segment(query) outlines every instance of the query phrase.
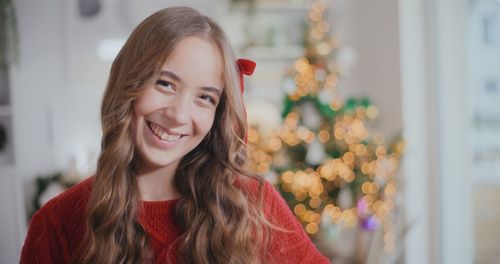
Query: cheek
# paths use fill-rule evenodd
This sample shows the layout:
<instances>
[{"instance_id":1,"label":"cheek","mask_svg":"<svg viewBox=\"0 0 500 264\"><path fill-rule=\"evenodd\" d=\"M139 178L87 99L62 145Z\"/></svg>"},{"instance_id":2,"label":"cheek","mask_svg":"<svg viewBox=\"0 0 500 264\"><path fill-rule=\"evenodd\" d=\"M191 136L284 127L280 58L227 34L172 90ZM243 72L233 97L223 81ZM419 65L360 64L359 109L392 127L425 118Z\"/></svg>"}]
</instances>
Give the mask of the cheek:
<instances>
[{"instance_id":1,"label":"cheek","mask_svg":"<svg viewBox=\"0 0 500 264\"><path fill-rule=\"evenodd\" d=\"M195 122L200 133L204 134L203 135L207 134L210 130L214 122L215 113L209 112L203 112L196 116L196 118Z\"/></svg>"},{"instance_id":2,"label":"cheek","mask_svg":"<svg viewBox=\"0 0 500 264\"><path fill-rule=\"evenodd\" d=\"M152 112L160 106L162 105L162 97L157 94L155 89L149 86L143 94L134 100L133 104L134 114L139 117L142 117Z\"/></svg>"}]
</instances>

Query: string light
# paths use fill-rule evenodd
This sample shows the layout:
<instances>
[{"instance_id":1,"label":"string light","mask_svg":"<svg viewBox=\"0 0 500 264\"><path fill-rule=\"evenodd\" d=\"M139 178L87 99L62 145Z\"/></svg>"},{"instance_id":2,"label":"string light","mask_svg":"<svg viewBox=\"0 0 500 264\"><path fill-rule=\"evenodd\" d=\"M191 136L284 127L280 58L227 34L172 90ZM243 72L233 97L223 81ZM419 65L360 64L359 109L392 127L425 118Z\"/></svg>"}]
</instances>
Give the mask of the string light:
<instances>
[{"instance_id":1,"label":"string light","mask_svg":"<svg viewBox=\"0 0 500 264\"><path fill-rule=\"evenodd\" d=\"M346 103L335 91L341 77L335 61L328 58L335 56L339 43L335 38L327 37L330 26L325 17L326 5L320 1L315 1L309 14L310 28L308 39L312 45L305 56L296 60L287 78L293 83L287 90L287 98L292 106L284 114L283 125L267 135L261 135L257 129L250 128L248 132L249 169L265 174L272 170L276 171L280 190L294 197L289 201L294 213L304 226L307 233L313 236L319 232L323 224L322 218L329 220L334 224L350 226L360 225L367 219L383 228L384 251L388 253L395 249L395 239L391 215L395 205L395 198L398 188L395 178L404 148L404 142L400 141L391 146L387 146L382 137L370 135L365 122L377 118L378 108L366 103ZM300 112L300 102L323 96L326 98L316 99L325 107L323 115L328 116L318 127L306 127L304 118L308 118ZM327 158L317 165L311 166L304 161L309 146L317 139L323 145ZM339 198L338 193L341 188L352 188L354 203L346 206Z\"/></svg>"}]
</instances>

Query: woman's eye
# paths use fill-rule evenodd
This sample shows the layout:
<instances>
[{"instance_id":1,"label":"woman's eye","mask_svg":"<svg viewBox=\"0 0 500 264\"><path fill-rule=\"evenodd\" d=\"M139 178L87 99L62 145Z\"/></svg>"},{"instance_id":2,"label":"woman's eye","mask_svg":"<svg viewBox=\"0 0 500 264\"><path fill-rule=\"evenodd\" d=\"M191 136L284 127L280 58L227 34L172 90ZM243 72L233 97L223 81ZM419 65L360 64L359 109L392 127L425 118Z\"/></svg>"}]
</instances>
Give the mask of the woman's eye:
<instances>
[{"instance_id":1,"label":"woman's eye","mask_svg":"<svg viewBox=\"0 0 500 264\"><path fill-rule=\"evenodd\" d=\"M157 85L162 87L164 89L169 90L173 90L173 84L167 81L163 80L158 80L156 83Z\"/></svg>"},{"instance_id":2,"label":"woman's eye","mask_svg":"<svg viewBox=\"0 0 500 264\"><path fill-rule=\"evenodd\" d=\"M200 98L203 100L215 105L216 103L216 99L213 97L209 95L200 95Z\"/></svg>"}]
</instances>

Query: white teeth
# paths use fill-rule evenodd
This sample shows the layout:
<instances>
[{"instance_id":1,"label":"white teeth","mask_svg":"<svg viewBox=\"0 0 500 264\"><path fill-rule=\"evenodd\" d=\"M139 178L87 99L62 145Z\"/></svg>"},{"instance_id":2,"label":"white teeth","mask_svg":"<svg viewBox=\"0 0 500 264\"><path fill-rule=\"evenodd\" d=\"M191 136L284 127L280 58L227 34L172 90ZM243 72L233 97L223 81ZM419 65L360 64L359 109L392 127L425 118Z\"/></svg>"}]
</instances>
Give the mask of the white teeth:
<instances>
[{"instance_id":1,"label":"white teeth","mask_svg":"<svg viewBox=\"0 0 500 264\"><path fill-rule=\"evenodd\" d=\"M173 142L178 140L181 136L182 135L170 135L161 129L160 127L153 123L150 123L150 127L153 133L161 139L161 140L169 142Z\"/></svg>"},{"instance_id":2,"label":"white teeth","mask_svg":"<svg viewBox=\"0 0 500 264\"><path fill-rule=\"evenodd\" d=\"M162 140L168 141L170 142L178 140L180 137L180 135L175 136L173 135L169 135L166 133L162 133L160 137L161 137Z\"/></svg>"}]
</instances>

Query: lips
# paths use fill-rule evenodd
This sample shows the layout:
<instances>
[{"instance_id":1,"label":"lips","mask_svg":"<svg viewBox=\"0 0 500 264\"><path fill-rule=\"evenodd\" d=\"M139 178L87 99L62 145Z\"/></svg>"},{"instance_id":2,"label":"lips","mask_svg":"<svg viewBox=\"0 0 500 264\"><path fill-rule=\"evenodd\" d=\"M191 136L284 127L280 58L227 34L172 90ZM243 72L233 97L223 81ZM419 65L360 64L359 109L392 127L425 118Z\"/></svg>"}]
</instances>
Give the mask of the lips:
<instances>
[{"instance_id":1,"label":"lips","mask_svg":"<svg viewBox=\"0 0 500 264\"><path fill-rule=\"evenodd\" d=\"M156 136L161 140L167 142L175 142L185 135L176 133L169 131L166 129L155 123L150 121L146 121L146 123L149 128L155 136Z\"/></svg>"}]
</instances>

